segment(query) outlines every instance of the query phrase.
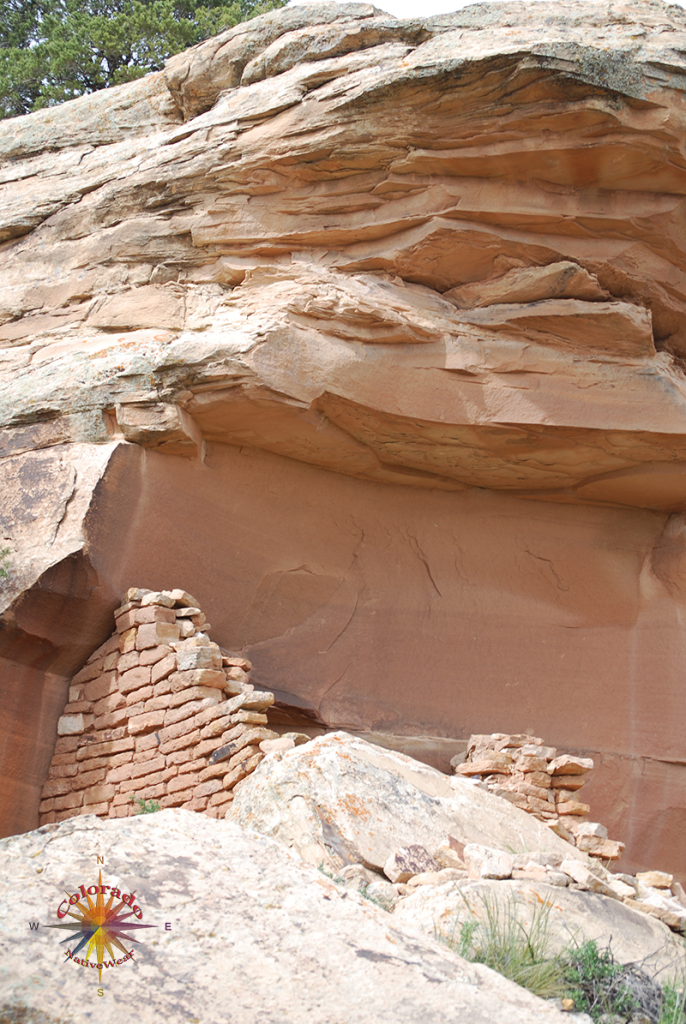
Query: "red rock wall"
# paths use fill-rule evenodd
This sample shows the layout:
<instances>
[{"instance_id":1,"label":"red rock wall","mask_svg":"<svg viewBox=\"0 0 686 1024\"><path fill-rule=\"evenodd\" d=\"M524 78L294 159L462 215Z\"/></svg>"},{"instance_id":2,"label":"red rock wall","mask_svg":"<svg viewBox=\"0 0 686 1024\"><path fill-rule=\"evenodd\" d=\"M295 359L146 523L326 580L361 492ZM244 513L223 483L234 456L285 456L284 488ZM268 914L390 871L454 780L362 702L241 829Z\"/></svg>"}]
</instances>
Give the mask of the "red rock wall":
<instances>
[{"instance_id":1,"label":"red rock wall","mask_svg":"<svg viewBox=\"0 0 686 1024\"><path fill-rule=\"evenodd\" d=\"M599 765L588 792L595 811L627 849L623 862L629 870L648 865L683 874L686 776L682 768L684 627L681 517L652 512L525 501L484 490L449 493L358 481L257 451L210 444L205 464L122 445L113 458L87 520L87 553L97 586L91 588L91 605L111 611L130 580L158 590L182 580L203 605L218 643L251 657L254 682L314 710L331 725L464 738L474 732L507 731L535 732L560 749L591 754ZM32 594L22 604L29 634ZM55 736L56 720L45 723L44 737ZM81 643L75 626L66 651Z\"/></svg>"}]
</instances>

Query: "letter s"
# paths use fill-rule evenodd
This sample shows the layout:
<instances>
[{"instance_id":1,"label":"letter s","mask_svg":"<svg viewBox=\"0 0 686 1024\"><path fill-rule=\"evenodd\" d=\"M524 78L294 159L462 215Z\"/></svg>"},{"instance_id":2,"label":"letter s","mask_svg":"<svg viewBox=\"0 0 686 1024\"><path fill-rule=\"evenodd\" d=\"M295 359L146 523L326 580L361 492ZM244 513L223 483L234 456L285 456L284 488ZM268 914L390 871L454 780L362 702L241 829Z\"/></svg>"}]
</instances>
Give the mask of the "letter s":
<instances>
[{"instance_id":1,"label":"letter s","mask_svg":"<svg viewBox=\"0 0 686 1024\"><path fill-rule=\"evenodd\" d=\"M99 988L98 991L98 996L100 997L104 996L104 990L101 988Z\"/></svg>"}]
</instances>

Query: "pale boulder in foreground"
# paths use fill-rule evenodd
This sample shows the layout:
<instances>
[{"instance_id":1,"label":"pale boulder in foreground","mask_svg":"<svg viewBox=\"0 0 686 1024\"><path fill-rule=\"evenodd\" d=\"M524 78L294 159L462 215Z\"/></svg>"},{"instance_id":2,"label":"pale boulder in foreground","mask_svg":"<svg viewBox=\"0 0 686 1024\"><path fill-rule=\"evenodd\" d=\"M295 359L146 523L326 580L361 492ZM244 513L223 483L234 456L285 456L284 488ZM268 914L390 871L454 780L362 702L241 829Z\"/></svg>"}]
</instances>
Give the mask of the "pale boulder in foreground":
<instances>
[{"instance_id":1,"label":"pale boulder in foreground","mask_svg":"<svg viewBox=\"0 0 686 1024\"><path fill-rule=\"evenodd\" d=\"M122 820L76 819L0 842L0 1006L8 1019L84 1024L97 1018L99 1024L120 1024L124 1021L218 1024L262 1024L284 1020L291 1024L419 1024L440 1020L453 1024L488 1024L505 1019L511 1024L569 1024L569 1017L483 966L470 965L429 937L395 924L385 911L336 886L311 867L298 863L273 841L245 832L234 824L183 811L167 810L158 814ZM97 998L97 973L64 963L58 932L42 927L29 934L26 922L58 923L54 912L65 889L97 876L96 854L104 856L103 876L135 889L147 923L156 924L137 949L135 966L115 968L116 977L105 977L105 997Z\"/></svg>"}]
</instances>

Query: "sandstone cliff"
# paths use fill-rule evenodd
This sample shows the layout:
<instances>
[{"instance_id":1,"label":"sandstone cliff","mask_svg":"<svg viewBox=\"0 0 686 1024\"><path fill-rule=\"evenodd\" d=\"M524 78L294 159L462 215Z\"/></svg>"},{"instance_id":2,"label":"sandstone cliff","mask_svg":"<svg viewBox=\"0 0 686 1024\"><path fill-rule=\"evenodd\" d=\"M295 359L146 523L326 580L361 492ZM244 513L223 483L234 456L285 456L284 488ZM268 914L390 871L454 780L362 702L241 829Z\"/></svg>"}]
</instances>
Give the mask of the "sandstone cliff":
<instances>
[{"instance_id":1,"label":"sandstone cliff","mask_svg":"<svg viewBox=\"0 0 686 1024\"><path fill-rule=\"evenodd\" d=\"M32 828L70 678L113 629L112 613L130 580L155 590L180 584L197 594L223 647L250 655L256 681L328 724L446 738L502 729L538 732L559 747L592 752L601 763L592 804L627 849L627 863L681 871L686 825L682 702L686 483L686 262L683 223L686 183L683 94L686 12L662 3L568 2L478 5L444 16L401 22L366 4L312 4L263 16L173 58L163 73L0 125L0 489L0 548L10 549L2 595L3 831Z\"/></svg>"}]
</instances>

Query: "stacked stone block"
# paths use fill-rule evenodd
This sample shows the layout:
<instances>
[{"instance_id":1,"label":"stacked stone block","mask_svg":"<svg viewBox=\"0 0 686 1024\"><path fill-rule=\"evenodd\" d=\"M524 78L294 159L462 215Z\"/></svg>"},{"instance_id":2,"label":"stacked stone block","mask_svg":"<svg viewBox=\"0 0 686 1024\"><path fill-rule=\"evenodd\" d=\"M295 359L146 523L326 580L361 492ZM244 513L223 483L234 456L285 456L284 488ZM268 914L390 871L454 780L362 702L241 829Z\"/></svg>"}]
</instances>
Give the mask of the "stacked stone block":
<instances>
[{"instance_id":1,"label":"stacked stone block","mask_svg":"<svg viewBox=\"0 0 686 1024\"><path fill-rule=\"evenodd\" d=\"M482 780L490 792L505 798L527 812L546 822L556 833L592 856L609 860L619 859L624 849L624 843L608 839L607 829L601 824L586 821L591 807L579 799L579 793L593 767L592 759L558 754L556 748L545 746L540 738L529 735L512 735L496 733L489 735L473 735L469 740L465 760L458 756L451 763L456 774Z\"/></svg>"},{"instance_id":2,"label":"stacked stone block","mask_svg":"<svg viewBox=\"0 0 686 1024\"><path fill-rule=\"evenodd\" d=\"M223 818L233 798L233 787L255 769L265 755L259 744L290 746L308 737L282 738L268 727L267 709L274 703L273 693L256 691L249 681L250 662L226 654L208 638L209 625L193 596L181 590L157 592L132 588L115 614L116 631L90 658L71 683L68 703L58 723L58 738L40 806L40 825L89 812L115 818L139 812L143 802L153 801L161 807L181 807Z\"/></svg>"}]
</instances>

